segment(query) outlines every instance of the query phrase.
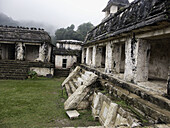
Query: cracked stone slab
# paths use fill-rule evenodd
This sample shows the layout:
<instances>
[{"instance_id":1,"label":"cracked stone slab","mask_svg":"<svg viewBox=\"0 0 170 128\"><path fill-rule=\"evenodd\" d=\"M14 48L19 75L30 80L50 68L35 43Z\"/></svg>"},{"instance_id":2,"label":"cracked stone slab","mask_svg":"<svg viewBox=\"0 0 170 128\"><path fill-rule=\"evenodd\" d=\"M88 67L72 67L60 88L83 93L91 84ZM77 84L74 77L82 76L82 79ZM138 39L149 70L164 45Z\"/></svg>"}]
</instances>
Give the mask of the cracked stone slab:
<instances>
[{"instance_id":1,"label":"cracked stone slab","mask_svg":"<svg viewBox=\"0 0 170 128\"><path fill-rule=\"evenodd\" d=\"M72 111L66 111L66 112L70 119L78 118L80 114L75 110L70 110Z\"/></svg>"}]
</instances>

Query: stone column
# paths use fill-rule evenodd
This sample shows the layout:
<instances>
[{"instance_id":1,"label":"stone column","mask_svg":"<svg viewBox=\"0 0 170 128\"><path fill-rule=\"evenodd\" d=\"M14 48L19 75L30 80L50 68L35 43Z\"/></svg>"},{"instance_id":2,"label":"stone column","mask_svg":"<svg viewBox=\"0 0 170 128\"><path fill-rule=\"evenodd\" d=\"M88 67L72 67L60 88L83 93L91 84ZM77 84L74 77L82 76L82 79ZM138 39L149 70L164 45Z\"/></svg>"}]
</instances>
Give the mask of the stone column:
<instances>
[{"instance_id":1,"label":"stone column","mask_svg":"<svg viewBox=\"0 0 170 128\"><path fill-rule=\"evenodd\" d=\"M89 61L88 59L89 64L88 65L92 66L92 59L93 51L93 47L90 47L89 50Z\"/></svg>"},{"instance_id":2,"label":"stone column","mask_svg":"<svg viewBox=\"0 0 170 128\"><path fill-rule=\"evenodd\" d=\"M120 69L121 59L121 54L122 50L121 52L122 49L121 44L114 44L112 50L113 48L113 53L112 54L113 58L112 61L113 69L116 73L120 73Z\"/></svg>"},{"instance_id":3,"label":"stone column","mask_svg":"<svg viewBox=\"0 0 170 128\"><path fill-rule=\"evenodd\" d=\"M22 42L17 42L16 45L15 51L16 49L15 53L16 51L16 60L20 60L23 61L24 59L24 51L25 53L24 47Z\"/></svg>"},{"instance_id":4,"label":"stone column","mask_svg":"<svg viewBox=\"0 0 170 128\"><path fill-rule=\"evenodd\" d=\"M106 57L105 70L106 73L112 73L113 71L113 54L112 43L110 42L108 42L106 46Z\"/></svg>"},{"instance_id":5,"label":"stone column","mask_svg":"<svg viewBox=\"0 0 170 128\"><path fill-rule=\"evenodd\" d=\"M148 70L150 54L150 45L146 40L140 39L135 39L133 36L133 39L128 39L125 44L125 52L126 56L125 63L125 69L124 78L126 81L130 81L135 83L139 82L143 82L148 80Z\"/></svg>"},{"instance_id":6,"label":"stone column","mask_svg":"<svg viewBox=\"0 0 170 128\"><path fill-rule=\"evenodd\" d=\"M82 54L81 63L86 63L84 62L85 54L85 48L82 48Z\"/></svg>"},{"instance_id":7,"label":"stone column","mask_svg":"<svg viewBox=\"0 0 170 128\"><path fill-rule=\"evenodd\" d=\"M39 48L39 55L38 59L35 60L37 61L46 62L47 61L47 57L46 59L48 52L48 46L45 42L42 44L41 45Z\"/></svg>"},{"instance_id":8,"label":"stone column","mask_svg":"<svg viewBox=\"0 0 170 128\"><path fill-rule=\"evenodd\" d=\"M169 68L168 77L167 90L167 94L169 98L170 96L170 65Z\"/></svg>"},{"instance_id":9,"label":"stone column","mask_svg":"<svg viewBox=\"0 0 170 128\"><path fill-rule=\"evenodd\" d=\"M95 57L96 61L96 65L94 65L98 68L101 67L102 57L102 49L103 48L96 46L96 59Z\"/></svg>"},{"instance_id":10,"label":"stone column","mask_svg":"<svg viewBox=\"0 0 170 128\"><path fill-rule=\"evenodd\" d=\"M96 67L96 58L97 50L96 46L93 46L92 59L92 66L95 67Z\"/></svg>"},{"instance_id":11,"label":"stone column","mask_svg":"<svg viewBox=\"0 0 170 128\"><path fill-rule=\"evenodd\" d=\"M89 65L89 46L86 51L86 64Z\"/></svg>"}]
</instances>

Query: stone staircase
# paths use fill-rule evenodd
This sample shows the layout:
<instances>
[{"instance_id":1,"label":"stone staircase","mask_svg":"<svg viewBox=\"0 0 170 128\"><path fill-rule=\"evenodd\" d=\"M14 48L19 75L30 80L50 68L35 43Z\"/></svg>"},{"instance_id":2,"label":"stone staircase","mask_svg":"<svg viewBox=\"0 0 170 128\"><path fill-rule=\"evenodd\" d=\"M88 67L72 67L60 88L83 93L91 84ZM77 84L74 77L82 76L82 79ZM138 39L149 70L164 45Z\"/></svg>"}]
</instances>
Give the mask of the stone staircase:
<instances>
[{"instance_id":1,"label":"stone staircase","mask_svg":"<svg viewBox=\"0 0 170 128\"><path fill-rule=\"evenodd\" d=\"M0 79L17 79L22 80L27 78L28 72L28 68L29 64L28 63L23 61L7 60L0 60Z\"/></svg>"},{"instance_id":2,"label":"stone staircase","mask_svg":"<svg viewBox=\"0 0 170 128\"><path fill-rule=\"evenodd\" d=\"M60 77L67 77L69 75L70 69L55 69L54 74L55 76Z\"/></svg>"},{"instance_id":3,"label":"stone staircase","mask_svg":"<svg viewBox=\"0 0 170 128\"><path fill-rule=\"evenodd\" d=\"M64 88L65 86L66 91L68 95L68 98L64 104L65 110L76 109L84 109L88 108L90 103L92 100L92 98L89 98L92 96L93 92L93 84L96 80L98 76L91 72L90 72L83 70L78 66L77 66L73 72L66 78L62 85Z\"/></svg>"}]
</instances>

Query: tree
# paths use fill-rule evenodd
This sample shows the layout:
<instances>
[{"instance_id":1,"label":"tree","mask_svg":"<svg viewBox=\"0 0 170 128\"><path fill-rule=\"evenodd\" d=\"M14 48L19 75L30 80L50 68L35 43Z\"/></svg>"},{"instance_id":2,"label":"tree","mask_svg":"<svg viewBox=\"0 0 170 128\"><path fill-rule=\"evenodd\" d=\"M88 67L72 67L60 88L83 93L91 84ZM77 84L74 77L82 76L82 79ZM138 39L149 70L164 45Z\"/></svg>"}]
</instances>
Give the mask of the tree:
<instances>
[{"instance_id":1,"label":"tree","mask_svg":"<svg viewBox=\"0 0 170 128\"><path fill-rule=\"evenodd\" d=\"M88 22L89 23L84 23L78 26L77 32L81 34L83 39L81 40L84 40L88 32L89 31L94 27L92 23Z\"/></svg>"},{"instance_id":2,"label":"tree","mask_svg":"<svg viewBox=\"0 0 170 128\"><path fill-rule=\"evenodd\" d=\"M58 40L77 40L84 41L84 40L86 36L87 32L93 28L93 23L92 25L89 21L89 23L84 23L77 27L79 28L75 31L74 32L75 27L74 24L73 24L66 28L61 28L56 30L55 35L55 39Z\"/></svg>"}]
</instances>

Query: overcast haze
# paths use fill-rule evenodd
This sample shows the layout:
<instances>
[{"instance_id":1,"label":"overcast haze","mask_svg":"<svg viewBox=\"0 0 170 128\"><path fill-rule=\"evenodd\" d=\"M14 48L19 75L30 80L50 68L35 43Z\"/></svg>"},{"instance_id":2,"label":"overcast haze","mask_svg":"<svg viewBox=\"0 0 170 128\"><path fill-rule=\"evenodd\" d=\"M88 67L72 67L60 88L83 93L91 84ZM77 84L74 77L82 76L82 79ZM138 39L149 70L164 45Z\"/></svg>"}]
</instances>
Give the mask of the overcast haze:
<instances>
[{"instance_id":1,"label":"overcast haze","mask_svg":"<svg viewBox=\"0 0 170 128\"><path fill-rule=\"evenodd\" d=\"M95 25L97 25L104 17L104 13L101 12L103 8L107 5L108 0L0 0L0 11L8 16L13 18L14 20L21 21L33 21L42 23L54 26L57 30L57 28L66 27L72 24L74 24L77 26L81 24L86 22L90 22ZM133 0L129 1L132 2Z\"/></svg>"}]
</instances>

